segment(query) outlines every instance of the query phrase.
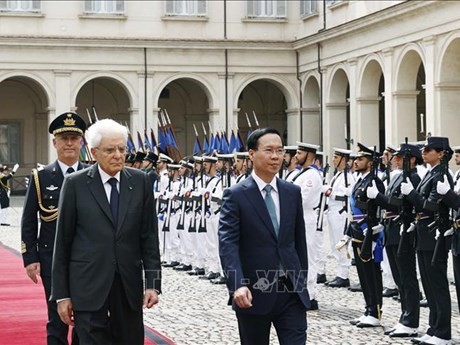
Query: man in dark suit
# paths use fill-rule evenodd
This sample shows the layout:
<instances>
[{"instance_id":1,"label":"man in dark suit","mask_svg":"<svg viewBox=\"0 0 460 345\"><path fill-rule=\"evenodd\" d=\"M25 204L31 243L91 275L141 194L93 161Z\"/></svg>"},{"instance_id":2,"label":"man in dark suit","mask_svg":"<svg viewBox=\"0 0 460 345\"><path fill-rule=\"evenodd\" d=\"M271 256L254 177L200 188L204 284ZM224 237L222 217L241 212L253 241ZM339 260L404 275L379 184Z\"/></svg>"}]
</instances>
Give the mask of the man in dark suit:
<instances>
[{"instance_id":1,"label":"man in dark suit","mask_svg":"<svg viewBox=\"0 0 460 345\"><path fill-rule=\"evenodd\" d=\"M223 270L227 278L227 285L238 321L241 344L269 344L270 329L272 322L276 329L280 343L292 345L305 344L307 325L305 310L311 305L306 284L308 267L306 239L300 188L276 177L283 161L284 150L280 134L274 129L265 128L256 130L249 136L247 144L250 158L253 163L253 172L247 179L225 190L224 193L218 232L219 238L219 249Z\"/></svg>"},{"instance_id":2,"label":"man in dark suit","mask_svg":"<svg viewBox=\"0 0 460 345\"><path fill-rule=\"evenodd\" d=\"M40 276L44 287L48 311L47 334L47 344L67 344L68 326L61 321L57 312L56 302L49 301L51 290L51 271L53 248L54 243L59 196L65 175L74 171L82 169L84 165L78 161L82 143L82 137L86 127L85 122L75 113L68 112L60 115L53 120L49 127L49 133L54 135L53 142L57 155L57 160L41 169L33 169L25 200L21 224L21 250L27 274L34 283L38 283L38 276ZM73 331L72 344L78 343ZM40 215L40 232L36 213Z\"/></svg>"},{"instance_id":3,"label":"man in dark suit","mask_svg":"<svg viewBox=\"0 0 460 345\"><path fill-rule=\"evenodd\" d=\"M81 344L144 344L144 335L142 306L150 308L157 303L161 287L161 270L157 228L152 187L149 177L144 172L124 166L128 133L125 127L110 119L105 119L97 122L88 129L87 136L92 155L97 163L93 166L66 178L61 194L52 271L52 300L57 300L59 316L66 323L75 325ZM143 270L145 275L145 288L143 278Z\"/></svg>"}]
</instances>

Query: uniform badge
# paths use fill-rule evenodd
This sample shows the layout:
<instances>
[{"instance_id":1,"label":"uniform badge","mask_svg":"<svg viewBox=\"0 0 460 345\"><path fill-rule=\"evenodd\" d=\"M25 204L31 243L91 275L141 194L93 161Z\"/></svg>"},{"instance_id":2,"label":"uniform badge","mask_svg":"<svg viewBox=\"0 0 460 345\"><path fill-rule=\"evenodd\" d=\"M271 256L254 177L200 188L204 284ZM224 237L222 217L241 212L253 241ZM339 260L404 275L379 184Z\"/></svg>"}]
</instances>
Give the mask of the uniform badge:
<instances>
[{"instance_id":1,"label":"uniform badge","mask_svg":"<svg viewBox=\"0 0 460 345\"><path fill-rule=\"evenodd\" d=\"M65 126L75 126L75 122L77 122L73 118L71 113L68 113L67 116L67 118L63 120Z\"/></svg>"},{"instance_id":2,"label":"uniform badge","mask_svg":"<svg viewBox=\"0 0 460 345\"><path fill-rule=\"evenodd\" d=\"M51 210L55 209L57 207L53 205L50 205L48 208Z\"/></svg>"},{"instance_id":3,"label":"uniform badge","mask_svg":"<svg viewBox=\"0 0 460 345\"><path fill-rule=\"evenodd\" d=\"M49 186L45 188L50 191L54 191L58 189L60 187L57 187L53 185Z\"/></svg>"},{"instance_id":4,"label":"uniform badge","mask_svg":"<svg viewBox=\"0 0 460 345\"><path fill-rule=\"evenodd\" d=\"M21 241L21 254L23 254L27 252L27 247L24 241Z\"/></svg>"}]
</instances>

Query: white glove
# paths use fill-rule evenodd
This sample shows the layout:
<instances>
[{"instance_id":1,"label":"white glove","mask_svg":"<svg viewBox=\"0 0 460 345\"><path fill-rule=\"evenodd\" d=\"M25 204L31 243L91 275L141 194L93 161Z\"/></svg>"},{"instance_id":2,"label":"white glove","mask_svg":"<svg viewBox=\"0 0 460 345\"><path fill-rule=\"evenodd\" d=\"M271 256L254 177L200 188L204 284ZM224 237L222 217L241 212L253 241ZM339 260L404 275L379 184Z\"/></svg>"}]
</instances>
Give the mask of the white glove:
<instances>
[{"instance_id":1,"label":"white glove","mask_svg":"<svg viewBox=\"0 0 460 345\"><path fill-rule=\"evenodd\" d=\"M377 196L379 192L378 188L377 188L376 184L371 182L371 183L367 189L366 192L368 198L371 199L375 199Z\"/></svg>"},{"instance_id":2,"label":"white glove","mask_svg":"<svg viewBox=\"0 0 460 345\"><path fill-rule=\"evenodd\" d=\"M170 191L171 192L167 192L167 199L173 200L172 199L174 198L175 194L174 192Z\"/></svg>"},{"instance_id":3,"label":"white glove","mask_svg":"<svg viewBox=\"0 0 460 345\"><path fill-rule=\"evenodd\" d=\"M450 236L454 234L454 228L451 227L451 228L445 231L444 236L445 237L446 237Z\"/></svg>"},{"instance_id":4,"label":"white glove","mask_svg":"<svg viewBox=\"0 0 460 345\"><path fill-rule=\"evenodd\" d=\"M383 231L384 230L384 226L383 225L379 223L380 224L376 224L378 225L372 227L372 231L373 235L377 234Z\"/></svg>"},{"instance_id":5,"label":"white glove","mask_svg":"<svg viewBox=\"0 0 460 345\"><path fill-rule=\"evenodd\" d=\"M409 195L414 188L411 182L411 181L406 178L406 181L401 183L401 193L404 195Z\"/></svg>"},{"instance_id":6,"label":"white glove","mask_svg":"<svg viewBox=\"0 0 460 345\"><path fill-rule=\"evenodd\" d=\"M336 244L335 248L338 250L340 250L347 246L351 238L351 237L347 235L343 235L345 236Z\"/></svg>"},{"instance_id":7,"label":"white glove","mask_svg":"<svg viewBox=\"0 0 460 345\"><path fill-rule=\"evenodd\" d=\"M19 165L20 164L16 163L13 168L12 170L13 174L14 172L15 174L18 169L19 167Z\"/></svg>"},{"instance_id":8,"label":"white glove","mask_svg":"<svg viewBox=\"0 0 460 345\"><path fill-rule=\"evenodd\" d=\"M325 193L326 194L331 188L329 185L325 184L326 185L322 185L322 193Z\"/></svg>"},{"instance_id":9,"label":"white glove","mask_svg":"<svg viewBox=\"0 0 460 345\"><path fill-rule=\"evenodd\" d=\"M448 179L447 178L443 178L443 181L438 181L437 186L437 193L441 195L445 195L451 189L449 183Z\"/></svg>"},{"instance_id":10,"label":"white glove","mask_svg":"<svg viewBox=\"0 0 460 345\"><path fill-rule=\"evenodd\" d=\"M338 195L350 196L350 195L352 191L352 186L344 187L346 186L340 186L335 194Z\"/></svg>"}]
</instances>

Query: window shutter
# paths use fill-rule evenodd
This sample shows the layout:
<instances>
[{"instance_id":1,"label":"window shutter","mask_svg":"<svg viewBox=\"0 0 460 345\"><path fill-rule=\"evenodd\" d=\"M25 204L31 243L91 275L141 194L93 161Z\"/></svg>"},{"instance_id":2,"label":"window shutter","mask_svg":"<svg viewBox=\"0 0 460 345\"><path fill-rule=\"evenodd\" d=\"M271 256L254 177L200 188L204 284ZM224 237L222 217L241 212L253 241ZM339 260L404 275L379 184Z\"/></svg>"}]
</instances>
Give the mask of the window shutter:
<instances>
[{"instance_id":1,"label":"window shutter","mask_svg":"<svg viewBox=\"0 0 460 345\"><path fill-rule=\"evenodd\" d=\"M37 11L39 11L41 7L41 1L39 0L33 0L32 3L32 10Z\"/></svg>"},{"instance_id":2,"label":"window shutter","mask_svg":"<svg viewBox=\"0 0 460 345\"><path fill-rule=\"evenodd\" d=\"M247 6L246 11L247 9L247 15L248 17L252 17L255 16L255 12L254 10L255 4L255 0L248 0L247 2Z\"/></svg>"},{"instance_id":3,"label":"window shutter","mask_svg":"<svg viewBox=\"0 0 460 345\"><path fill-rule=\"evenodd\" d=\"M6 10L7 8L7 0L0 0L0 10Z\"/></svg>"},{"instance_id":4,"label":"window shutter","mask_svg":"<svg viewBox=\"0 0 460 345\"><path fill-rule=\"evenodd\" d=\"M84 5L84 10L87 14L88 13L93 11L92 0L85 0Z\"/></svg>"}]
</instances>

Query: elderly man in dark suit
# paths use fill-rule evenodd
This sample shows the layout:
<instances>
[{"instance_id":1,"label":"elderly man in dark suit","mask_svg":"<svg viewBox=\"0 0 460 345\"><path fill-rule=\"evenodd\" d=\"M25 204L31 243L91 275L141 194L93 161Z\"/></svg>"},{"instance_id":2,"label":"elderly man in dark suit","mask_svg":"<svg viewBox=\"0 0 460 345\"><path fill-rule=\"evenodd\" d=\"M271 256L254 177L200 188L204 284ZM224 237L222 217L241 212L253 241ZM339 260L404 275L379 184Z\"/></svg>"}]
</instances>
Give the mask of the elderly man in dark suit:
<instances>
[{"instance_id":1,"label":"elderly man in dark suit","mask_svg":"<svg viewBox=\"0 0 460 345\"><path fill-rule=\"evenodd\" d=\"M81 344L143 344L144 336L142 306L149 308L157 303L161 287L161 270L156 218L151 182L147 174L136 169L124 168L124 163L128 133L125 127L110 119L104 119L93 124L87 132L88 143L91 147L91 152L97 163L91 167L66 178L61 194L54 252L52 276L52 299L58 301L58 311L61 318L66 324L75 324Z\"/></svg>"},{"instance_id":2,"label":"elderly man in dark suit","mask_svg":"<svg viewBox=\"0 0 460 345\"><path fill-rule=\"evenodd\" d=\"M49 301L51 290L51 272L53 249L55 237L56 221L58 214L58 203L64 176L88 166L79 162L79 157L82 144L82 137L86 128L84 120L75 113L67 112L56 117L49 126L49 133L53 135L53 145L56 150L57 160L41 169L33 169L25 200L21 224L21 249L23 260L27 275L34 283L38 283L38 276L40 276L44 287L47 304L48 316L47 327L47 345L53 345L68 344L68 326L62 322L57 312L56 301ZM76 334L72 331L72 344L79 344ZM38 223L37 213L41 219Z\"/></svg>"},{"instance_id":3,"label":"elderly man in dark suit","mask_svg":"<svg viewBox=\"0 0 460 345\"><path fill-rule=\"evenodd\" d=\"M306 283L308 265L305 226L303 215L300 188L276 177L282 164L284 152L280 134L274 129L265 128L254 131L248 139L247 146L254 170L247 179L225 190L218 231L220 256L224 272L227 278L227 285L238 321L241 344L269 344L270 329L272 322L277 332L280 344L298 345L306 343L306 332L307 328L306 311L310 304Z\"/></svg>"}]
</instances>

